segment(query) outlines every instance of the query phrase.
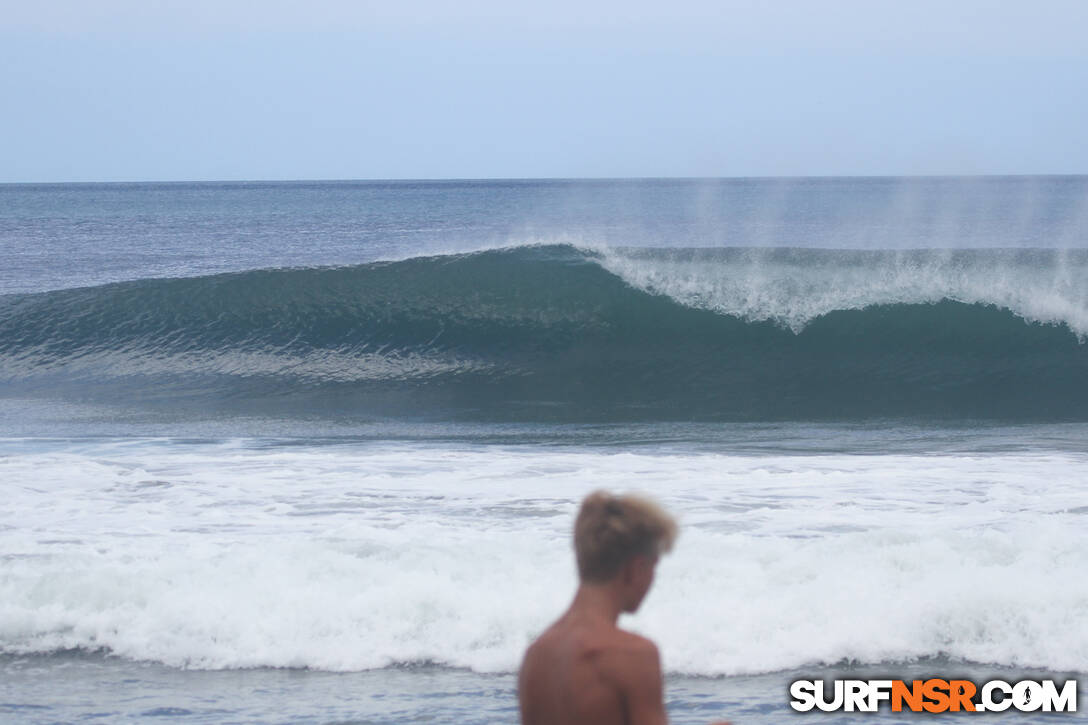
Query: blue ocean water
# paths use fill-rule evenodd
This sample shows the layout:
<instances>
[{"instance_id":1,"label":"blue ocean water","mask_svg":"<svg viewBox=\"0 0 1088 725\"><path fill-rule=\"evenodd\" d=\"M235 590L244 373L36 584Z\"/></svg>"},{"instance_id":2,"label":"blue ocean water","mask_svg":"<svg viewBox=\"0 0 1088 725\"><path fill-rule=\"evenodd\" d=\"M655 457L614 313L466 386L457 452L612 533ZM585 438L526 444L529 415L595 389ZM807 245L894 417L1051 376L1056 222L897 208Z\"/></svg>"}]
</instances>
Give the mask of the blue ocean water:
<instances>
[{"instance_id":1,"label":"blue ocean water","mask_svg":"<svg viewBox=\"0 0 1088 725\"><path fill-rule=\"evenodd\" d=\"M525 645L562 609L576 584L567 539L578 500L596 487L647 490L680 515L684 532L643 611L627 623L662 645L672 721L781 722L791 678L837 673L1075 676L1088 670L1084 519L1088 503L1088 177L0 185L0 470L8 505L0 514L0 713L15 722L170 719L182 722L513 722L513 675Z\"/></svg>"}]
</instances>

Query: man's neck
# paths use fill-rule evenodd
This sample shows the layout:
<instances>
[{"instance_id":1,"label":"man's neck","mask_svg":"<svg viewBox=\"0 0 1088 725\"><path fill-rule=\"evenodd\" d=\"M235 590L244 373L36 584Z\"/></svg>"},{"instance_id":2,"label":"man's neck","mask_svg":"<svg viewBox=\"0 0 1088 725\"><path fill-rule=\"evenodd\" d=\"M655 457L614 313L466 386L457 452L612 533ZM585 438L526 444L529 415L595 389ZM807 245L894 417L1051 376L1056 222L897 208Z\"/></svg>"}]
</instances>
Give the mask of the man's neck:
<instances>
[{"instance_id":1,"label":"man's neck","mask_svg":"<svg viewBox=\"0 0 1088 725\"><path fill-rule=\"evenodd\" d=\"M582 582L577 591L569 609L570 613L606 621L615 626L622 609L618 593L610 583L599 584Z\"/></svg>"}]
</instances>

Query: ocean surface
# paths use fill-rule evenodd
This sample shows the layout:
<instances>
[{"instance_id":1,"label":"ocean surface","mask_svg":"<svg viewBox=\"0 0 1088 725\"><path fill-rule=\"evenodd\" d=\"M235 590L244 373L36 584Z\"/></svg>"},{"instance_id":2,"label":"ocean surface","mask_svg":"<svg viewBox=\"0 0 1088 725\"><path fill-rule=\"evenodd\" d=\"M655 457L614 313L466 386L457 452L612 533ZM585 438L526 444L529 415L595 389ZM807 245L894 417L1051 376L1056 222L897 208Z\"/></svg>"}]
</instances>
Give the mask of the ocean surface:
<instances>
[{"instance_id":1,"label":"ocean surface","mask_svg":"<svg viewBox=\"0 0 1088 725\"><path fill-rule=\"evenodd\" d=\"M858 714L796 715L788 706L791 680L846 677L1080 678L1083 700L1088 674L1088 177L229 183L0 185L0 717L3 722L516 723L515 675L524 646L565 608L576 584L569 530L580 499L595 488L647 491L679 515L682 534L642 609L624 622L661 646L672 722L855 722ZM1088 722L1079 714L988 714L987 722ZM878 722L953 722L959 717L881 713Z\"/></svg>"}]
</instances>

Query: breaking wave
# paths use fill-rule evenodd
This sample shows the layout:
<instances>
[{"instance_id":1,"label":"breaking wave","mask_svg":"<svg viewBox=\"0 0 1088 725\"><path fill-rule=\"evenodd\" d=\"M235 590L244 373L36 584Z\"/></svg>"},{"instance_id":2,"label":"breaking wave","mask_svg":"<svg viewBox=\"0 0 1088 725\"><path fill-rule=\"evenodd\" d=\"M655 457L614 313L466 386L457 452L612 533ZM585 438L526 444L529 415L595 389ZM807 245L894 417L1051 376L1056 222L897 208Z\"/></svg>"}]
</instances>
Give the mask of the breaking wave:
<instances>
[{"instance_id":1,"label":"breaking wave","mask_svg":"<svg viewBox=\"0 0 1088 725\"><path fill-rule=\"evenodd\" d=\"M569 245L542 245L342 267L260 270L192 278L139 280L95 287L0 297L0 377L7 395L117 399L169 407L403 418L501 420L783 420L909 417L1088 421L1088 250L1070 250L585 249Z\"/></svg>"}]
</instances>

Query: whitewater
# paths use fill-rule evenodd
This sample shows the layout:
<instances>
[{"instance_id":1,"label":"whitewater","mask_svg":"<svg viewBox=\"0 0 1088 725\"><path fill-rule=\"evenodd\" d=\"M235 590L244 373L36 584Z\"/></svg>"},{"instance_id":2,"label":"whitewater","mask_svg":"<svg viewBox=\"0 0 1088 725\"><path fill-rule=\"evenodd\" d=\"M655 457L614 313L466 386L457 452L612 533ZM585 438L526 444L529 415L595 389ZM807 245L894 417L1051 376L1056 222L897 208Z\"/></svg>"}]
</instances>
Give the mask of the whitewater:
<instances>
[{"instance_id":1,"label":"whitewater","mask_svg":"<svg viewBox=\"0 0 1088 725\"><path fill-rule=\"evenodd\" d=\"M559 611L575 586L569 543L569 521L587 485L626 489L632 480L680 514L684 543L662 567L653 602L631 625L659 640L675 672L699 675L757 673L851 660L878 662L942 655L976 661L1075 670L1088 668L1088 628L1075 625L1088 592L1083 531L1088 502L1079 473L1088 461L1084 452L919 456L751 456L679 451L659 452L372 443L301 446L283 441L202 443L137 439L63 447L43 441L22 441L22 455L5 463L5 476L36 483L18 490L0 520L9 560L4 572L0 633L8 653L42 653L83 648L182 667L305 667L339 672L429 661L486 672L513 672L525 645Z\"/></svg>"},{"instance_id":2,"label":"whitewater","mask_svg":"<svg viewBox=\"0 0 1088 725\"><path fill-rule=\"evenodd\" d=\"M792 679L847 677L1081 678L1088 669L1086 516L1088 511L1088 181L1078 176L976 179L677 180L0 186L0 648L0 719L24 724L83 720L209 722L516 722L515 675L524 646L564 608L576 585L569 527L581 497L597 488L646 491L678 515L682 532L642 610L624 623L660 644L672 722L782 723ZM993 722L1051 722L1052 716L1003 714Z\"/></svg>"}]
</instances>

